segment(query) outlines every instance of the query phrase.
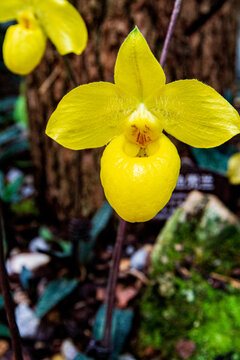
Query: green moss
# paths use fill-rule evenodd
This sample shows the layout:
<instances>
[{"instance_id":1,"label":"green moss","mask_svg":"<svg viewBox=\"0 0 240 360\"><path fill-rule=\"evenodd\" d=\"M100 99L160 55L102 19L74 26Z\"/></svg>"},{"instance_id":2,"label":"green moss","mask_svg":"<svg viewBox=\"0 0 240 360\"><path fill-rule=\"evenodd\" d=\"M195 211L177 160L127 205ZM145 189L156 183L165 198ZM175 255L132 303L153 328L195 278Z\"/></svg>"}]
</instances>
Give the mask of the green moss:
<instances>
[{"instance_id":1,"label":"green moss","mask_svg":"<svg viewBox=\"0 0 240 360\"><path fill-rule=\"evenodd\" d=\"M38 210L36 207L35 199L33 198L28 198L26 199L25 199L20 202L11 204L11 210L18 215L25 215L27 214L38 215Z\"/></svg>"},{"instance_id":2,"label":"green moss","mask_svg":"<svg viewBox=\"0 0 240 360\"><path fill-rule=\"evenodd\" d=\"M177 342L181 339L192 340L196 346L196 350L190 360L235 360L240 359L240 291L223 282L218 290L210 285L213 281L211 276L212 272L229 277L233 269L240 265L239 247L240 235L240 227L224 223L216 216L200 213L183 222L182 210L179 209L165 227L159 239L152 258L152 267L150 277L150 284L146 289L140 304L142 322L140 329L140 339L139 343L141 349L150 346L158 350L162 358L170 360L180 359L175 349Z\"/></svg>"}]
</instances>

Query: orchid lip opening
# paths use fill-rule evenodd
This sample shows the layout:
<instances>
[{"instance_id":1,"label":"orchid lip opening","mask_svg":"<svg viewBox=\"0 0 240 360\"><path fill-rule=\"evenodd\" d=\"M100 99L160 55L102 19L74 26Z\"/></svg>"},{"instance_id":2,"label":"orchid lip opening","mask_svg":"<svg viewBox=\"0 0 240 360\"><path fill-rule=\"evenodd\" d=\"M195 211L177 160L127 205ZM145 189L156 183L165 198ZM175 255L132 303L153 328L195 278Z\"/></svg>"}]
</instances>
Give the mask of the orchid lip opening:
<instances>
[{"instance_id":1,"label":"orchid lip opening","mask_svg":"<svg viewBox=\"0 0 240 360\"><path fill-rule=\"evenodd\" d=\"M158 119L148 111L144 103L140 103L137 109L131 115L128 119L125 125L125 135L127 139L131 142L140 146L144 148L149 144L154 141L158 139L163 129Z\"/></svg>"},{"instance_id":2,"label":"orchid lip opening","mask_svg":"<svg viewBox=\"0 0 240 360\"><path fill-rule=\"evenodd\" d=\"M33 12L29 10L24 10L19 14L17 18L18 22L21 26L27 30L35 29L38 25L38 21Z\"/></svg>"},{"instance_id":3,"label":"orchid lip opening","mask_svg":"<svg viewBox=\"0 0 240 360\"><path fill-rule=\"evenodd\" d=\"M160 136L157 140L153 141L145 146L146 147L142 147L141 145L130 142L124 135L123 147L122 149L125 154L130 157L141 158L147 158L153 156L159 149L159 147L161 142L161 138Z\"/></svg>"}]
</instances>

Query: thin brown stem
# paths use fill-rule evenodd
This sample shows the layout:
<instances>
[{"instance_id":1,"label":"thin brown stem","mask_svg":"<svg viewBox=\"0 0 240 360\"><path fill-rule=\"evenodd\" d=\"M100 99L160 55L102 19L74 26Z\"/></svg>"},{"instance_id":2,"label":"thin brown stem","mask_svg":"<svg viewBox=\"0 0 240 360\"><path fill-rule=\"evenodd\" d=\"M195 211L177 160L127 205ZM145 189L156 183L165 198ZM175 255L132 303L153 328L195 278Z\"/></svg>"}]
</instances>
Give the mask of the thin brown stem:
<instances>
[{"instance_id":1,"label":"thin brown stem","mask_svg":"<svg viewBox=\"0 0 240 360\"><path fill-rule=\"evenodd\" d=\"M81 215L80 213L81 211L81 206L80 202L82 184L81 179L81 167L82 155L80 151L77 151L76 156L76 168L77 172L76 177L76 193L75 200L74 215L77 220ZM75 87L79 86L76 74L67 55L63 56L68 76L71 80Z\"/></svg>"},{"instance_id":2,"label":"thin brown stem","mask_svg":"<svg viewBox=\"0 0 240 360\"><path fill-rule=\"evenodd\" d=\"M76 75L74 71L67 55L65 55L64 57L63 55L63 60L64 60L68 76L71 80L76 88L77 85L78 86L79 86Z\"/></svg>"},{"instance_id":3,"label":"thin brown stem","mask_svg":"<svg viewBox=\"0 0 240 360\"><path fill-rule=\"evenodd\" d=\"M170 42L176 23L178 15L180 11L182 0L175 0L174 6L171 17L167 33L164 43L163 48L161 55L160 62L161 66L164 66L165 62L169 47Z\"/></svg>"},{"instance_id":4,"label":"thin brown stem","mask_svg":"<svg viewBox=\"0 0 240 360\"><path fill-rule=\"evenodd\" d=\"M5 266L4 256L3 235L2 217L2 213L1 202L0 205L0 285L4 301L4 305L7 317L11 338L12 348L15 360L23 360L21 342L19 333L15 318L13 301L11 296L10 285L9 287L8 277Z\"/></svg>"},{"instance_id":5,"label":"thin brown stem","mask_svg":"<svg viewBox=\"0 0 240 360\"><path fill-rule=\"evenodd\" d=\"M106 306L106 314L105 323L102 340L101 342L103 347L107 348L111 348L111 340L112 320L115 302L116 290L121 255L123 242L125 234L126 226L126 221L120 218L119 224L115 247L111 266L110 271L108 283L107 297Z\"/></svg>"},{"instance_id":6,"label":"thin brown stem","mask_svg":"<svg viewBox=\"0 0 240 360\"><path fill-rule=\"evenodd\" d=\"M76 186L75 205L75 210L74 208L75 217L78 218L81 216L81 200L82 182L82 175L81 170L82 158L82 154L80 150L79 149L76 153L76 167L77 165L76 172Z\"/></svg>"}]
</instances>

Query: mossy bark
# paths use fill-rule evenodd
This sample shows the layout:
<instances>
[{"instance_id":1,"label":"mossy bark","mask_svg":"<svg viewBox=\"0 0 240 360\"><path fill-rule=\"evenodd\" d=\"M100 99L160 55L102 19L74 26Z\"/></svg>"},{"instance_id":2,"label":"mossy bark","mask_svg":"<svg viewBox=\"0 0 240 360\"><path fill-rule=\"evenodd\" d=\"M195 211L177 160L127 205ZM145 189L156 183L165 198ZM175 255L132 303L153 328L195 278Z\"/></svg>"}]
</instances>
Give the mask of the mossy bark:
<instances>
[{"instance_id":1,"label":"mossy bark","mask_svg":"<svg viewBox=\"0 0 240 360\"><path fill-rule=\"evenodd\" d=\"M79 202L82 214L89 215L99 207L103 199L103 193L100 185L99 174L99 164L100 154L99 150L76 152L65 149L50 139L45 134L45 127L48 119L59 101L65 93L74 87L68 75L63 60L49 43L44 59L36 70L27 78L28 88L28 102L31 132L32 155L35 167L35 179L41 205L45 214L61 221L67 220L72 216L76 216L76 202ZM207 83L223 93L225 89L232 89L234 85L237 26L237 2L233 0L224 1L194 0L183 1L183 8L172 39L165 67L168 82L176 79L187 78L196 78ZM133 0L80 0L72 1L81 13L87 24L89 32L89 41L86 49L81 56L70 55L70 60L77 77L79 84L101 80L113 82L113 78L115 61L119 47L129 32L136 24L144 35L157 58L159 58L174 2L173 0ZM81 191L80 198L76 198L76 181L81 181Z\"/></svg>"}]
</instances>

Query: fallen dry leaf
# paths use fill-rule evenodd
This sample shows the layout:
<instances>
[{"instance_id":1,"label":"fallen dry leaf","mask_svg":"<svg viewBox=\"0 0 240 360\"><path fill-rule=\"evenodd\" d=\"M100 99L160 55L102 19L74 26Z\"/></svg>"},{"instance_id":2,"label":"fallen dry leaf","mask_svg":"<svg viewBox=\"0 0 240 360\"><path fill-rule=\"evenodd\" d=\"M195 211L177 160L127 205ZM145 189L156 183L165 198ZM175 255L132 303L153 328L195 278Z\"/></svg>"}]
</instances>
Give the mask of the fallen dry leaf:
<instances>
[{"instance_id":1,"label":"fallen dry leaf","mask_svg":"<svg viewBox=\"0 0 240 360\"><path fill-rule=\"evenodd\" d=\"M135 287L131 286L129 286L125 288L124 287L123 285L119 284L117 287L116 291L117 303L117 307L121 309L126 308L128 304L129 301L135 297L138 293L137 289Z\"/></svg>"},{"instance_id":2,"label":"fallen dry leaf","mask_svg":"<svg viewBox=\"0 0 240 360\"><path fill-rule=\"evenodd\" d=\"M6 352L9 348L9 343L5 340L0 340L0 357L2 357Z\"/></svg>"},{"instance_id":3,"label":"fallen dry leaf","mask_svg":"<svg viewBox=\"0 0 240 360\"><path fill-rule=\"evenodd\" d=\"M234 278L220 274L216 273L214 273L214 272L209 275L214 279L221 281L230 283L231 286L237 289L240 289L240 281L234 279Z\"/></svg>"},{"instance_id":4,"label":"fallen dry leaf","mask_svg":"<svg viewBox=\"0 0 240 360\"><path fill-rule=\"evenodd\" d=\"M119 268L121 273L122 272L128 270L130 267L130 263L131 263L129 258L123 258L122 260L121 258L120 266Z\"/></svg>"},{"instance_id":5,"label":"fallen dry leaf","mask_svg":"<svg viewBox=\"0 0 240 360\"><path fill-rule=\"evenodd\" d=\"M101 301L103 302L105 300L106 296L106 289L103 287L98 287L96 291L96 299L97 301Z\"/></svg>"}]
</instances>

